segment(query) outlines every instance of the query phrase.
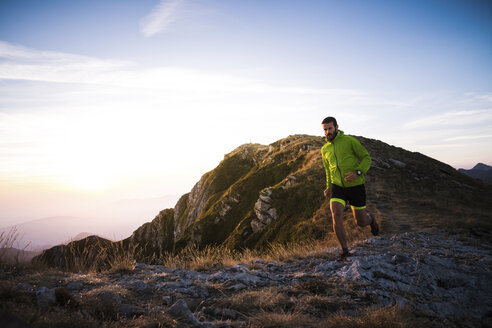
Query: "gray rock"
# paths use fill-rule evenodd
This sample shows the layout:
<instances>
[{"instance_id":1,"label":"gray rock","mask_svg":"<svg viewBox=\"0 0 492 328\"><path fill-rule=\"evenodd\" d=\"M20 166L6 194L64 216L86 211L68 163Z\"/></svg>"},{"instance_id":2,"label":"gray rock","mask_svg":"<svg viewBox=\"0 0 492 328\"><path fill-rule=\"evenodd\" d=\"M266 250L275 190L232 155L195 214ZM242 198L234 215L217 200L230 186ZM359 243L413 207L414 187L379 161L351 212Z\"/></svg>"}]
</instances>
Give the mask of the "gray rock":
<instances>
[{"instance_id":1,"label":"gray rock","mask_svg":"<svg viewBox=\"0 0 492 328\"><path fill-rule=\"evenodd\" d=\"M135 269L145 270L146 269L150 269L151 267L151 266L146 264L140 263L136 263L135 265Z\"/></svg>"},{"instance_id":2,"label":"gray rock","mask_svg":"<svg viewBox=\"0 0 492 328\"><path fill-rule=\"evenodd\" d=\"M260 231L266 226L277 220L277 211L272 205L272 201L271 197L272 192L272 188L268 188L261 191L259 197L254 206L254 211L256 215L257 219L253 219L250 224L254 232Z\"/></svg>"},{"instance_id":3,"label":"gray rock","mask_svg":"<svg viewBox=\"0 0 492 328\"><path fill-rule=\"evenodd\" d=\"M164 305L170 305L172 302L172 297L170 296L163 296L162 299Z\"/></svg>"},{"instance_id":4,"label":"gray rock","mask_svg":"<svg viewBox=\"0 0 492 328\"><path fill-rule=\"evenodd\" d=\"M214 316L223 318L235 320L237 317L238 316L236 312L230 309L217 307L214 311Z\"/></svg>"},{"instance_id":5,"label":"gray rock","mask_svg":"<svg viewBox=\"0 0 492 328\"><path fill-rule=\"evenodd\" d=\"M235 284L226 288L229 291L235 291L235 292L246 289L249 287L244 284L240 283L236 284Z\"/></svg>"},{"instance_id":6,"label":"gray rock","mask_svg":"<svg viewBox=\"0 0 492 328\"><path fill-rule=\"evenodd\" d=\"M33 286L31 284L27 283L20 283L15 286L15 289L22 291L32 292L31 291L33 290Z\"/></svg>"},{"instance_id":7,"label":"gray rock","mask_svg":"<svg viewBox=\"0 0 492 328\"><path fill-rule=\"evenodd\" d=\"M74 281L70 282L66 285L66 287L67 289L71 291L79 291L83 289L84 285L82 282Z\"/></svg>"},{"instance_id":8,"label":"gray rock","mask_svg":"<svg viewBox=\"0 0 492 328\"><path fill-rule=\"evenodd\" d=\"M263 279L254 274L247 272L234 272L226 272L222 270L211 275L209 279L213 281L217 281L222 282L227 281L231 282L241 283L245 285L254 285L262 283Z\"/></svg>"},{"instance_id":9,"label":"gray rock","mask_svg":"<svg viewBox=\"0 0 492 328\"><path fill-rule=\"evenodd\" d=\"M55 288L48 288L43 286L43 287L38 288L35 292L37 305L42 308L45 308L56 304L56 301Z\"/></svg>"},{"instance_id":10,"label":"gray rock","mask_svg":"<svg viewBox=\"0 0 492 328\"><path fill-rule=\"evenodd\" d=\"M397 254L393 256L391 260L391 263L396 264L400 264L409 262L411 259L408 257L404 255L400 254Z\"/></svg>"},{"instance_id":11,"label":"gray rock","mask_svg":"<svg viewBox=\"0 0 492 328\"><path fill-rule=\"evenodd\" d=\"M194 327L215 327L216 325L212 323L208 322L200 322L193 314L190 310L186 302L182 299L180 299L169 308L169 314L173 317L184 323L191 325Z\"/></svg>"},{"instance_id":12,"label":"gray rock","mask_svg":"<svg viewBox=\"0 0 492 328\"><path fill-rule=\"evenodd\" d=\"M395 165L396 166L402 168L406 166L406 163L399 161L395 159L390 158L389 161Z\"/></svg>"},{"instance_id":13,"label":"gray rock","mask_svg":"<svg viewBox=\"0 0 492 328\"><path fill-rule=\"evenodd\" d=\"M339 269L343 264L337 261L328 261L315 266L314 271L315 272L325 272L329 271L330 272Z\"/></svg>"},{"instance_id":14,"label":"gray rock","mask_svg":"<svg viewBox=\"0 0 492 328\"><path fill-rule=\"evenodd\" d=\"M142 281L136 281L132 283L131 282L130 286L140 292L145 291L147 288L148 287L147 284Z\"/></svg>"},{"instance_id":15,"label":"gray rock","mask_svg":"<svg viewBox=\"0 0 492 328\"><path fill-rule=\"evenodd\" d=\"M121 296L113 292L109 291L101 291L95 295L96 298L99 302L107 304L121 304L122 300Z\"/></svg>"},{"instance_id":16,"label":"gray rock","mask_svg":"<svg viewBox=\"0 0 492 328\"><path fill-rule=\"evenodd\" d=\"M192 281L188 280L182 280L184 281L171 282L167 283L166 287L169 288L182 288L191 286L193 284Z\"/></svg>"},{"instance_id":17,"label":"gray rock","mask_svg":"<svg viewBox=\"0 0 492 328\"><path fill-rule=\"evenodd\" d=\"M209 296L208 290L206 287L202 286L193 286L189 287L177 288L172 288L173 293L179 293L191 296L197 298L205 298Z\"/></svg>"},{"instance_id":18,"label":"gray rock","mask_svg":"<svg viewBox=\"0 0 492 328\"><path fill-rule=\"evenodd\" d=\"M140 316L146 314L147 312L143 309L137 306L136 306L129 304L121 303L118 308L118 312L121 316L130 317Z\"/></svg>"}]
</instances>

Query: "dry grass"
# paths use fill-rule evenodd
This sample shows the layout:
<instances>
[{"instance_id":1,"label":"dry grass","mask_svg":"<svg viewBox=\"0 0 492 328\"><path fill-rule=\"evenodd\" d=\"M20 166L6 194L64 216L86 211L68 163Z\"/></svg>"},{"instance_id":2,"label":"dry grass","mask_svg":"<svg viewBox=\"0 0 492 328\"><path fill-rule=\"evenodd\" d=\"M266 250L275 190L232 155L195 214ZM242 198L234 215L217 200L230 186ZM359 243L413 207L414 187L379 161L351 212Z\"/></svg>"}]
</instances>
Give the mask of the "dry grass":
<instances>
[{"instance_id":1,"label":"dry grass","mask_svg":"<svg viewBox=\"0 0 492 328\"><path fill-rule=\"evenodd\" d=\"M0 281L0 304L3 304L8 301L12 301L18 304L28 305L32 304L32 300L27 292L15 288L13 283L9 281Z\"/></svg>"},{"instance_id":2,"label":"dry grass","mask_svg":"<svg viewBox=\"0 0 492 328\"><path fill-rule=\"evenodd\" d=\"M115 322L109 323L103 326L105 327L110 328L119 328L123 327L128 328L187 328L188 326L181 323L173 319L166 313L166 312L162 311L157 313L153 313L147 316L143 316L135 318L123 318Z\"/></svg>"},{"instance_id":3,"label":"dry grass","mask_svg":"<svg viewBox=\"0 0 492 328\"><path fill-rule=\"evenodd\" d=\"M430 323L427 319L417 317L407 308L402 308L398 306L388 306L390 307L372 308L367 308L361 311L358 315L354 316L345 315L340 313L323 320L322 327L346 328L384 328L388 327L399 328L429 327Z\"/></svg>"},{"instance_id":4,"label":"dry grass","mask_svg":"<svg viewBox=\"0 0 492 328\"><path fill-rule=\"evenodd\" d=\"M345 302L341 301L341 300L331 296L313 295L308 295L300 299L296 306L297 310L303 313L307 313L314 316L319 316L323 317L327 314L331 314L339 310L344 306Z\"/></svg>"},{"instance_id":5,"label":"dry grass","mask_svg":"<svg viewBox=\"0 0 492 328\"><path fill-rule=\"evenodd\" d=\"M269 244L267 248L261 251L247 249L240 251L229 249L223 246L206 246L201 249L194 245L186 248L177 254L166 254L154 262L170 268L182 268L192 270L203 271L213 269L217 269L238 264L244 264L251 268L255 266L252 261L256 259L261 259L267 262L288 262L308 258L319 257L323 258L327 256L327 245L334 244L326 241L308 241L300 243L274 244Z\"/></svg>"},{"instance_id":6,"label":"dry grass","mask_svg":"<svg viewBox=\"0 0 492 328\"><path fill-rule=\"evenodd\" d=\"M250 327L259 328L296 328L303 327L307 328L314 327L320 327L316 319L297 312L292 313L278 312L262 312L253 316L250 321Z\"/></svg>"},{"instance_id":7,"label":"dry grass","mask_svg":"<svg viewBox=\"0 0 492 328\"><path fill-rule=\"evenodd\" d=\"M136 246L131 247L130 249L126 249L121 241L112 243L109 250L106 250L109 267L108 271L112 273L117 272L128 272L132 271L135 267L136 263L137 253Z\"/></svg>"},{"instance_id":8,"label":"dry grass","mask_svg":"<svg viewBox=\"0 0 492 328\"><path fill-rule=\"evenodd\" d=\"M24 247L20 250L18 243L19 233L16 227L12 227L8 232L4 232L0 233L0 265L17 265L22 262L22 255L25 250L29 247L29 244ZM16 248L17 250L13 249Z\"/></svg>"},{"instance_id":9,"label":"dry grass","mask_svg":"<svg viewBox=\"0 0 492 328\"><path fill-rule=\"evenodd\" d=\"M80 312L76 312L63 309L56 311L47 311L36 308L28 309L28 313L24 312L21 317L30 319L28 321L32 327L41 328L64 328L68 327L75 328L88 328L99 327L100 325L95 319L85 316Z\"/></svg>"},{"instance_id":10,"label":"dry grass","mask_svg":"<svg viewBox=\"0 0 492 328\"><path fill-rule=\"evenodd\" d=\"M228 249L228 248L217 246L207 246L201 249L200 249L195 245L187 247L177 254L166 254L156 262L170 268L184 268L190 270L202 271L216 268L216 269L236 264L247 258L254 258L254 252L246 251L248 252L240 252Z\"/></svg>"},{"instance_id":11,"label":"dry grass","mask_svg":"<svg viewBox=\"0 0 492 328\"><path fill-rule=\"evenodd\" d=\"M276 288L266 288L261 290L245 291L231 296L219 302L220 306L226 306L244 315L246 315L260 311L268 311L272 312L277 311L283 311L294 306L294 300L290 298L285 294L281 292Z\"/></svg>"},{"instance_id":12,"label":"dry grass","mask_svg":"<svg viewBox=\"0 0 492 328\"><path fill-rule=\"evenodd\" d=\"M268 261L273 261L288 262L307 258L318 257L326 257L326 250L329 244L329 241L317 241L312 240L299 243L275 244L270 244L264 254L261 254L262 258Z\"/></svg>"},{"instance_id":13,"label":"dry grass","mask_svg":"<svg viewBox=\"0 0 492 328\"><path fill-rule=\"evenodd\" d=\"M107 271L108 272L117 272L132 271L134 268L136 263L135 248L127 249L129 248L124 247L122 242L116 242L102 243L98 240L95 244L86 245L82 250L78 249L75 243L70 243L67 245L68 249L65 253L65 267L66 271L75 272L85 272L83 273Z\"/></svg>"},{"instance_id":14,"label":"dry grass","mask_svg":"<svg viewBox=\"0 0 492 328\"><path fill-rule=\"evenodd\" d=\"M113 321L119 319L119 307L122 301L131 296L128 290L120 286L114 285L109 285L104 287L98 288L86 293L84 298L81 302L81 307L85 309L96 318L103 321Z\"/></svg>"},{"instance_id":15,"label":"dry grass","mask_svg":"<svg viewBox=\"0 0 492 328\"><path fill-rule=\"evenodd\" d=\"M253 315L249 318L251 327L271 328L276 327L305 327L322 328L326 327L335 328L385 328L389 327L394 328L433 327L437 327L437 324L425 318L418 317L408 309L395 306L388 306L390 307L374 308L368 307L360 310L358 314L354 315L349 315L341 313L337 313L320 320L319 315L304 312L298 308L291 312L279 311L261 311ZM318 297L315 302L325 302ZM311 301L315 301L314 297Z\"/></svg>"}]
</instances>

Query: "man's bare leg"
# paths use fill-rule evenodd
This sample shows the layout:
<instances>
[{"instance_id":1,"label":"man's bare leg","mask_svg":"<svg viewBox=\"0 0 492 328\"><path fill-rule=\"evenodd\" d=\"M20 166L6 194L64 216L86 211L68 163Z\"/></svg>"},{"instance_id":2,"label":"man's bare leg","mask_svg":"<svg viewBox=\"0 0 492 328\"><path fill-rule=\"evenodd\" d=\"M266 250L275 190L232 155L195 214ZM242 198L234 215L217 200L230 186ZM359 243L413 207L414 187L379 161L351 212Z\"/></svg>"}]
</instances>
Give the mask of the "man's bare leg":
<instances>
[{"instance_id":1,"label":"man's bare leg","mask_svg":"<svg viewBox=\"0 0 492 328\"><path fill-rule=\"evenodd\" d=\"M366 209L356 209L352 208L353 215L357 225L361 227L365 227L371 224L372 220L372 219L369 215Z\"/></svg>"},{"instance_id":2,"label":"man's bare leg","mask_svg":"<svg viewBox=\"0 0 492 328\"><path fill-rule=\"evenodd\" d=\"M374 217L372 213L371 215L366 209L356 209L352 208L353 215L356 222L360 227L365 227L369 225L371 226L371 231L374 235L378 235L379 233L379 227Z\"/></svg>"},{"instance_id":3,"label":"man's bare leg","mask_svg":"<svg viewBox=\"0 0 492 328\"><path fill-rule=\"evenodd\" d=\"M343 214L345 206L339 202L334 201L330 203L330 207L332 215L334 231L336 235L343 252L348 249L347 243L346 232L343 225Z\"/></svg>"}]
</instances>

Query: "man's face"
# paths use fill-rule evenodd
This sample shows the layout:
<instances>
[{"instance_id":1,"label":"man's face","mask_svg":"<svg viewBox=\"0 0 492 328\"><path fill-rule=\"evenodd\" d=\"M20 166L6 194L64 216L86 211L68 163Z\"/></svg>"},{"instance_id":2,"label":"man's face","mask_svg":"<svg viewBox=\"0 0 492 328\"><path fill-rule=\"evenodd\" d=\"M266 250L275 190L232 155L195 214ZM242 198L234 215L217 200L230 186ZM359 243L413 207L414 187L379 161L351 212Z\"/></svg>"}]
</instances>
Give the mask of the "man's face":
<instances>
[{"instance_id":1,"label":"man's face","mask_svg":"<svg viewBox=\"0 0 492 328\"><path fill-rule=\"evenodd\" d=\"M338 126L334 126L334 124L335 123L332 122L328 123L322 124L325 136L327 139L327 140L331 141L336 137L338 130Z\"/></svg>"}]
</instances>

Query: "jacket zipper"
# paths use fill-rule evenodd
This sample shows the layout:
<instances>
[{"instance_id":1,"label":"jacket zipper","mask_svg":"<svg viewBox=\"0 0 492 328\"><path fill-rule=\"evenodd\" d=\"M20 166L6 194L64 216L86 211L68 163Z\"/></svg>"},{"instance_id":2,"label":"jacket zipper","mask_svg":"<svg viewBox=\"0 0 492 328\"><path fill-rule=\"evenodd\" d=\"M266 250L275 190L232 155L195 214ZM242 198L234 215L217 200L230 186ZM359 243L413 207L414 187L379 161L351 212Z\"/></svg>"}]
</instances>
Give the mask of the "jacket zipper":
<instances>
[{"instance_id":1,"label":"jacket zipper","mask_svg":"<svg viewBox=\"0 0 492 328\"><path fill-rule=\"evenodd\" d=\"M333 139L333 144L334 150L333 150L336 162L336 165L340 175L342 186L345 187L343 180L342 174L338 164L338 160L337 158L334 140Z\"/></svg>"}]
</instances>

